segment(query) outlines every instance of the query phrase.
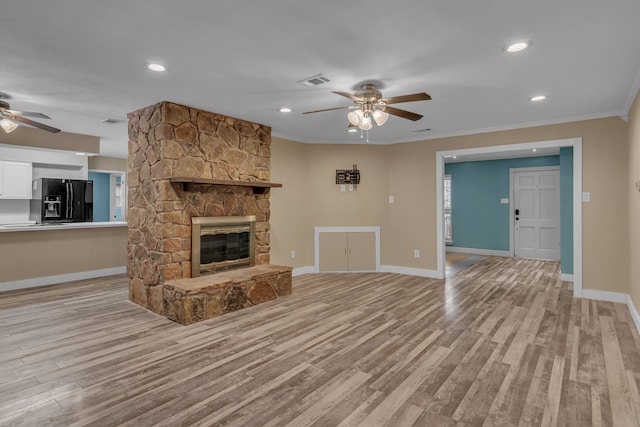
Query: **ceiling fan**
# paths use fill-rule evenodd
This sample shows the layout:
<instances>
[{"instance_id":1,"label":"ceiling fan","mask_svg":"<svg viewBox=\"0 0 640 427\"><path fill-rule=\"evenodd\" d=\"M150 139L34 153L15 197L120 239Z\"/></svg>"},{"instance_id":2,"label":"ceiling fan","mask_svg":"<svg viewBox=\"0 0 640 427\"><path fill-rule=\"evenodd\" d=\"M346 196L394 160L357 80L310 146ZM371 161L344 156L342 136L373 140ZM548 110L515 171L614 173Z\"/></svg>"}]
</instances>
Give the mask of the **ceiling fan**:
<instances>
[{"instance_id":1,"label":"ceiling fan","mask_svg":"<svg viewBox=\"0 0 640 427\"><path fill-rule=\"evenodd\" d=\"M18 127L18 123L24 124L50 132L57 133L61 130L35 121L27 118L28 117L33 117L45 119L50 119L50 117L42 113L25 111L11 110L9 103L0 99L0 127L2 127L6 133L13 132Z\"/></svg>"},{"instance_id":2,"label":"ceiling fan","mask_svg":"<svg viewBox=\"0 0 640 427\"><path fill-rule=\"evenodd\" d=\"M431 100L431 96L424 92L406 95L384 98L379 90L378 91L373 83L366 83L361 85L361 90L353 94L335 91L333 93L346 97L353 101L356 105L317 110L305 112L302 114L308 114L320 112L344 109L353 110L348 113L348 118L350 123L350 127L358 127L363 130L368 130L372 128L374 122L380 127L387 121L390 114L410 120L416 121L422 118L422 115L390 106L390 104L395 104L407 102Z\"/></svg>"}]
</instances>

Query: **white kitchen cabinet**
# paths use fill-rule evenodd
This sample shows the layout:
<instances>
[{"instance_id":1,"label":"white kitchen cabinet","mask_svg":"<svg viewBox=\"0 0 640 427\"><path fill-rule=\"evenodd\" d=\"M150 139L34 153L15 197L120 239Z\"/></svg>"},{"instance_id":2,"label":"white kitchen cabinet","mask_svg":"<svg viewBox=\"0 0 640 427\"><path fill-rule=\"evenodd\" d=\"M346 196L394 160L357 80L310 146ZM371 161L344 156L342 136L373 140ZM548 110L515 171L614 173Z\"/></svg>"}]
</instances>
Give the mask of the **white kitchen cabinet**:
<instances>
[{"instance_id":1,"label":"white kitchen cabinet","mask_svg":"<svg viewBox=\"0 0 640 427\"><path fill-rule=\"evenodd\" d=\"M316 227L316 261L317 271L377 271L379 262L379 248L378 239L379 233L377 227L332 227L328 228L322 227Z\"/></svg>"},{"instance_id":2,"label":"white kitchen cabinet","mask_svg":"<svg viewBox=\"0 0 640 427\"><path fill-rule=\"evenodd\" d=\"M31 199L32 167L32 163L0 160L0 199Z\"/></svg>"}]
</instances>

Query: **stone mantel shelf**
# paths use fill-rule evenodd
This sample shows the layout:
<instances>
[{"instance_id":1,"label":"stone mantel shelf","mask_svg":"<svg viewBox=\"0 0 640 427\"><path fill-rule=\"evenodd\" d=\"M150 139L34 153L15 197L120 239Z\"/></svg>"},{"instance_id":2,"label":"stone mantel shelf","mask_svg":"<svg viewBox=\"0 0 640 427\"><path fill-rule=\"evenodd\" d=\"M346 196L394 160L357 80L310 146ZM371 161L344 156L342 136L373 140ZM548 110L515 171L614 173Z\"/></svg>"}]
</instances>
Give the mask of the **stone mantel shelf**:
<instances>
[{"instance_id":1,"label":"stone mantel shelf","mask_svg":"<svg viewBox=\"0 0 640 427\"><path fill-rule=\"evenodd\" d=\"M168 180L172 183L178 183L185 184L190 183L210 185L240 186L247 187L253 187L254 193L265 191L267 188L282 187L281 183L266 182L258 181L245 181L223 180L203 178L193 177L173 177Z\"/></svg>"}]
</instances>

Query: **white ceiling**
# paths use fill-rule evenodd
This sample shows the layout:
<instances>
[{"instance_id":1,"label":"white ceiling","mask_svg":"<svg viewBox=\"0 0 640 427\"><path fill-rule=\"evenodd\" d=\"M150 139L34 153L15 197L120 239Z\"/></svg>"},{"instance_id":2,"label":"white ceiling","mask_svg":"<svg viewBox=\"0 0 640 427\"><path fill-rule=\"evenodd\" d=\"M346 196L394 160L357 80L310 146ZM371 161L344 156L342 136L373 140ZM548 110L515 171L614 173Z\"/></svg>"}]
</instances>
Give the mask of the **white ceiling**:
<instances>
[{"instance_id":1,"label":"white ceiling","mask_svg":"<svg viewBox=\"0 0 640 427\"><path fill-rule=\"evenodd\" d=\"M46 122L65 131L100 136L102 155L126 157L127 125L99 123L106 118L126 120L126 113L165 100L272 126L273 135L311 143L364 143L357 134L347 134L345 110L303 115L303 111L349 105L350 101L330 91L355 91L362 82L378 81L385 97L427 91L434 100L395 105L425 116L417 123L392 116L384 126L370 131L370 143L392 143L548 123L626 114L639 85L640 55L640 1L634 0L497 0L478 2L463 0L336 1L264 0L211 1L203 0L96 1L68 0L47 1L19 0L0 5L0 92L10 95L12 109L43 112L53 118ZM534 42L525 52L509 55L501 50L506 44L526 38ZM332 81L310 89L295 82L321 72ZM166 65L167 73L155 74L144 68L150 60ZM528 97L541 93L550 95L545 103L529 103ZM294 109L289 115L277 112L282 105Z\"/></svg>"}]
</instances>

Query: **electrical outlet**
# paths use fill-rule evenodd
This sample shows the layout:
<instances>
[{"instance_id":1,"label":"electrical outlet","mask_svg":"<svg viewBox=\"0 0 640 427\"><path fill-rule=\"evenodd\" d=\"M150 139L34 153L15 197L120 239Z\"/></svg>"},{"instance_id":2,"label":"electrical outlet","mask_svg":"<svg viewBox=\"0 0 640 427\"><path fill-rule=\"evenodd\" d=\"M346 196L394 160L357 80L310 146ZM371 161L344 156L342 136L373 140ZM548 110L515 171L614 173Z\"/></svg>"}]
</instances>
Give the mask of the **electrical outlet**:
<instances>
[{"instance_id":1,"label":"electrical outlet","mask_svg":"<svg viewBox=\"0 0 640 427\"><path fill-rule=\"evenodd\" d=\"M583 192L582 195L582 201L585 202L590 202L590 192Z\"/></svg>"},{"instance_id":2,"label":"electrical outlet","mask_svg":"<svg viewBox=\"0 0 640 427\"><path fill-rule=\"evenodd\" d=\"M341 192L345 192L346 191L346 187L344 184L340 186L340 190Z\"/></svg>"},{"instance_id":3,"label":"electrical outlet","mask_svg":"<svg viewBox=\"0 0 640 427\"><path fill-rule=\"evenodd\" d=\"M394 204L395 202L394 196L392 195L390 195L389 198L389 204Z\"/></svg>"},{"instance_id":4,"label":"electrical outlet","mask_svg":"<svg viewBox=\"0 0 640 427\"><path fill-rule=\"evenodd\" d=\"M350 184L349 187L349 192L353 192L354 191L354 187L353 184Z\"/></svg>"},{"instance_id":5,"label":"electrical outlet","mask_svg":"<svg viewBox=\"0 0 640 427\"><path fill-rule=\"evenodd\" d=\"M293 260L296 256L296 254L295 250L291 250L291 257Z\"/></svg>"},{"instance_id":6,"label":"electrical outlet","mask_svg":"<svg viewBox=\"0 0 640 427\"><path fill-rule=\"evenodd\" d=\"M420 258L420 250L416 249L414 251L414 258Z\"/></svg>"}]
</instances>

